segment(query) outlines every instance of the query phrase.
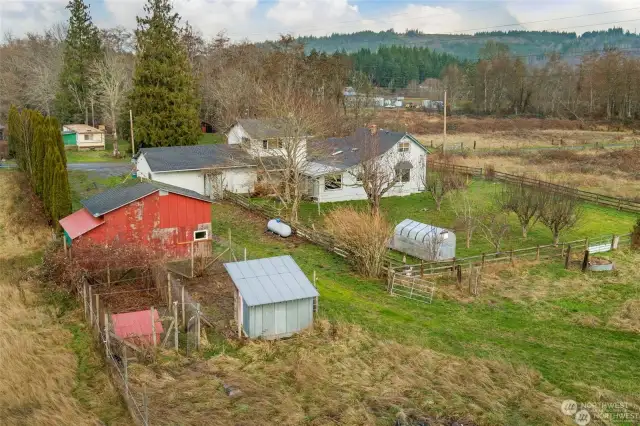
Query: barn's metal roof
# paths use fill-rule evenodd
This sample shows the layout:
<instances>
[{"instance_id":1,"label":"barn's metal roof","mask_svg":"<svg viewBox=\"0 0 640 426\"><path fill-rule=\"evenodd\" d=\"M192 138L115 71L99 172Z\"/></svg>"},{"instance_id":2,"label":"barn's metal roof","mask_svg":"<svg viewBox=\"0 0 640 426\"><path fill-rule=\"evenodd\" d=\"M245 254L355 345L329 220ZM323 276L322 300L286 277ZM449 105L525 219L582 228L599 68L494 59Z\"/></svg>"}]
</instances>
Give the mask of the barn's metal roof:
<instances>
[{"instance_id":1,"label":"barn's metal roof","mask_svg":"<svg viewBox=\"0 0 640 426\"><path fill-rule=\"evenodd\" d=\"M178 146L150 148L142 148L135 157L142 154L147 162L152 172L163 172L193 170L199 170L218 167L250 167L255 166L255 162L248 153L242 150L239 146L223 144L210 144L206 145Z\"/></svg>"},{"instance_id":2,"label":"barn's metal roof","mask_svg":"<svg viewBox=\"0 0 640 426\"><path fill-rule=\"evenodd\" d=\"M72 240L103 224L104 220L95 217L85 208L83 208L66 217L59 220L60 225L65 231L69 237Z\"/></svg>"},{"instance_id":3,"label":"barn's metal roof","mask_svg":"<svg viewBox=\"0 0 640 426\"><path fill-rule=\"evenodd\" d=\"M232 280L239 291L245 303L249 306L253 306L269 304L316 297L319 293L297 265L290 255L237 262L225 263L224 265Z\"/></svg>"},{"instance_id":4,"label":"barn's metal roof","mask_svg":"<svg viewBox=\"0 0 640 426\"><path fill-rule=\"evenodd\" d=\"M109 212L161 190L172 193L209 202L212 200L194 191L154 181L136 181L134 180L107 190L94 196L81 201L82 205L95 217L103 215Z\"/></svg>"},{"instance_id":5,"label":"barn's metal roof","mask_svg":"<svg viewBox=\"0 0 640 426\"><path fill-rule=\"evenodd\" d=\"M401 236L414 240L425 242L425 239L431 238L436 235L447 233L452 233L450 230L419 222L409 219L405 219L395 227L395 234Z\"/></svg>"}]
</instances>

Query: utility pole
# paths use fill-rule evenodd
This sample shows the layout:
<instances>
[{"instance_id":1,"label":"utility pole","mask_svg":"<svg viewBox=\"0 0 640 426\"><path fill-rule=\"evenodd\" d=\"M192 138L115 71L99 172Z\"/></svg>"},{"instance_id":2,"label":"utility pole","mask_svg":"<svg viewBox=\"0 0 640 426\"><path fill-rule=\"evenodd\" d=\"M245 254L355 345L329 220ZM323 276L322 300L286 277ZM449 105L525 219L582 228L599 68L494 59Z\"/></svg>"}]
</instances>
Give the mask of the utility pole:
<instances>
[{"instance_id":1,"label":"utility pole","mask_svg":"<svg viewBox=\"0 0 640 426\"><path fill-rule=\"evenodd\" d=\"M443 136L443 140L442 151L444 155L446 148L447 126L447 92L445 89L444 94L444 121Z\"/></svg>"},{"instance_id":2,"label":"utility pole","mask_svg":"<svg viewBox=\"0 0 640 426\"><path fill-rule=\"evenodd\" d=\"M135 146L134 137L133 120L132 111L130 108L130 130L131 140L132 152L132 156L135 155Z\"/></svg>"}]
</instances>

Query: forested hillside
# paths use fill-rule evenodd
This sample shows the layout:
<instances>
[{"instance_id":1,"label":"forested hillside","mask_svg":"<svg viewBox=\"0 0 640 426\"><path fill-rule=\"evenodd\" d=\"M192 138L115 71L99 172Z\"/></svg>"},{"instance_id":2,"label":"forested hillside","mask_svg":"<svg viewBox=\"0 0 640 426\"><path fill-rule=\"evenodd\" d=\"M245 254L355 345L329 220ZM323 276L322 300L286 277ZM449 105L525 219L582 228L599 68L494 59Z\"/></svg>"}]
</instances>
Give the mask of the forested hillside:
<instances>
[{"instance_id":1,"label":"forested hillside","mask_svg":"<svg viewBox=\"0 0 640 426\"><path fill-rule=\"evenodd\" d=\"M501 31L480 33L472 35L451 35L425 34L418 31L408 31L404 33L397 33L391 30L380 32L365 31L349 34L334 34L324 37L302 37L298 39L308 51L314 50L326 52L344 51L349 54L364 49L376 50L381 46L427 47L436 51L452 54L462 59L475 59L486 42L492 40L506 44L510 47L511 52L516 55L532 55L527 59L530 64L544 60L544 53L555 52L570 54L592 50L601 50L612 47L626 49L637 48L640 52L640 35L627 32L620 28L613 28L605 31L594 31L578 35L574 32L534 31L525 31L517 30L505 32Z\"/></svg>"}]
</instances>

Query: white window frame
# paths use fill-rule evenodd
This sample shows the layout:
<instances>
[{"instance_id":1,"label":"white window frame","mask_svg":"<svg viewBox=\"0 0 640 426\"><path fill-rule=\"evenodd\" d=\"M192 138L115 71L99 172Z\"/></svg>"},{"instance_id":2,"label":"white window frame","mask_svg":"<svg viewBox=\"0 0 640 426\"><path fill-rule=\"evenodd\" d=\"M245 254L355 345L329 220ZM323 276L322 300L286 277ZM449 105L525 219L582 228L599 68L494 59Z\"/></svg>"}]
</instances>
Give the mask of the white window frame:
<instances>
[{"instance_id":1,"label":"white window frame","mask_svg":"<svg viewBox=\"0 0 640 426\"><path fill-rule=\"evenodd\" d=\"M397 169L396 172L400 177L399 181L398 179L398 184L407 183L411 182L411 169ZM407 176L407 180L404 180L403 178L406 172Z\"/></svg>"},{"instance_id":2,"label":"white window frame","mask_svg":"<svg viewBox=\"0 0 640 426\"><path fill-rule=\"evenodd\" d=\"M193 240L196 241L201 241L208 240L209 238L208 230L204 229L206 230L197 230L193 232ZM195 234L203 232L205 233L203 238L197 238Z\"/></svg>"},{"instance_id":3,"label":"white window frame","mask_svg":"<svg viewBox=\"0 0 640 426\"><path fill-rule=\"evenodd\" d=\"M325 175L324 180L324 191L334 191L341 190L343 187L343 175L340 173L334 173L336 174L331 174ZM334 177L340 177L338 178L340 179L335 181L339 182L339 187L335 188L327 188L327 184L328 178L333 176Z\"/></svg>"},{"instance_id":4,"label":"white window frame","mask_svg":"<svg viewBox=\"0 0 640 426\"><path fill-rule=\"evenodd\" d=\"M282 139L278 138L275 139L272 138L268 139L263 139L262 142L262 147L264 150L281 149L284 147L284 143L283 143Z\"/></svg>"},{"instance_id":5,"label":"white window frame","mask_svg":"<svg viewBox=\"0 0 640 426\"><path fill-rule=\"evenodd\" d=\"M405 153L406 153L410 152L410 148L411 144L409 141L402 141L398 143L398 152Z\"/></svg>"}]
</instances>

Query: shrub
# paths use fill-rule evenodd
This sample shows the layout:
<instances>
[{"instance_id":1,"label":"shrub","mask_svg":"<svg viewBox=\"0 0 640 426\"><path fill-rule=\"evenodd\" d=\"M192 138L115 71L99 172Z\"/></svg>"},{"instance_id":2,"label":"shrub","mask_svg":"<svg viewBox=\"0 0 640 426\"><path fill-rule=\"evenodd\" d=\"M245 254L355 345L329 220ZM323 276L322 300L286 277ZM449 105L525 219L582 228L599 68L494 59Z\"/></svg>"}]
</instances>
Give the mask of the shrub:
<instances>
[{"instance_id":1,"label":"shrub","mask_svg":"<svg viewBox=\"0 0 640 426\"><path fill-rule=\"evenodd\" d=\"M383 266L384 256L387 251L388 243L392 235L393 229L387 220L381 215L357 210L351 207L341 207L333 210L326 215L325 220L327 230L338 242L342 244L353 253L353 262L358 272L368 277L375 277L379 275Z\"/></svg>"}]
</instances>

